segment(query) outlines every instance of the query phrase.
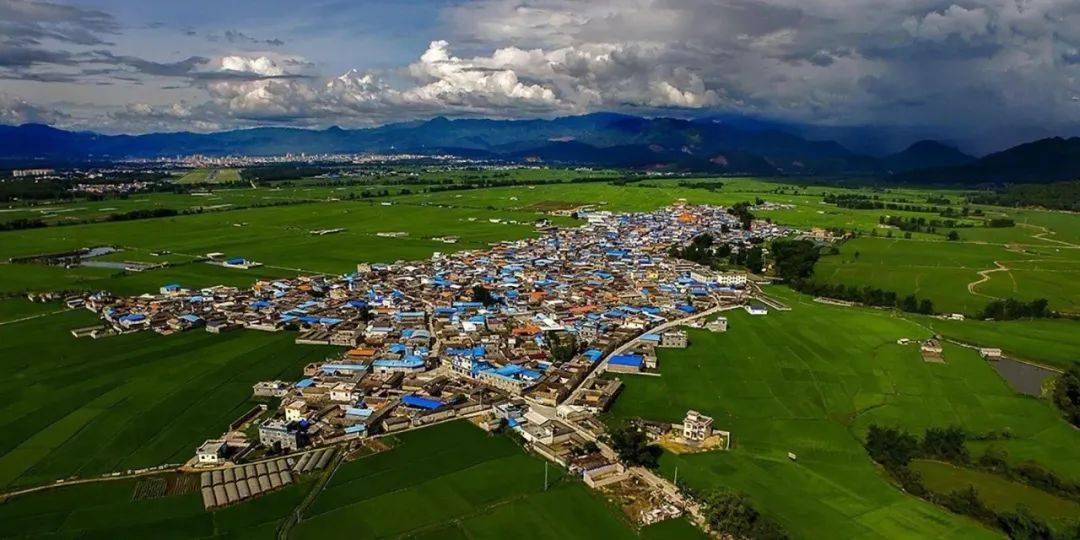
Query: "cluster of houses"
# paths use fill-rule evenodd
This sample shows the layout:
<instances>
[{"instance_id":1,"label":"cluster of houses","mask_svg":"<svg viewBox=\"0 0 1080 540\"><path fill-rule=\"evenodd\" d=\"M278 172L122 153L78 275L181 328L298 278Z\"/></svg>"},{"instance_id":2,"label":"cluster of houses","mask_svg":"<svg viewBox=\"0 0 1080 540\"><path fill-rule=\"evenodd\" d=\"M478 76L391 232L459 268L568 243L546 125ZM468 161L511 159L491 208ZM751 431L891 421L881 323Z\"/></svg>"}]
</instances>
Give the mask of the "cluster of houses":
<instances>
[{"instance_id":1,"label":"cluster of houses","mask_svg":"<svg viewBox=\"0 0 1080 540\"><path fill-rule=\"evenodd\" d=\"M565 229L544 227L537 238L493 244L488 250L438 254L426 261L364 264L345 276L310 276L258 282L248 289L221 286L192 290L175 283L163 286L157 293L121 299L102 292L85 298L85 307L99 313L107 330L116 333L150 330L165 334L201 328L214 333L244 328L269 332L296 331L296 343L341 346L344 352L307 366L299 381L260 381L252 390L272 406L208 445L257 446L272 455L464 417L487 417L491 430L506 424L542 453L566 465L581 435L566 425L530 412L532 406L591 415L607 408L622 388L618 379L591 377L598 364L614 373L638 373L658 369L655 348L686 348L687 332L674 328L650 333L651 329L724 304L741 305L748 296L746 273L718 272L667 256L668 250L706 232L722 240L759 242L788 232L772 224L762 232L742 230L738 221L721 208L679 205L651 212L631 214L585 213L586 225ZM687 421L695 438L709 429L702 416ZM710 330L726 331L726 318L711 319Z\"/></svg>"}]
</instances>

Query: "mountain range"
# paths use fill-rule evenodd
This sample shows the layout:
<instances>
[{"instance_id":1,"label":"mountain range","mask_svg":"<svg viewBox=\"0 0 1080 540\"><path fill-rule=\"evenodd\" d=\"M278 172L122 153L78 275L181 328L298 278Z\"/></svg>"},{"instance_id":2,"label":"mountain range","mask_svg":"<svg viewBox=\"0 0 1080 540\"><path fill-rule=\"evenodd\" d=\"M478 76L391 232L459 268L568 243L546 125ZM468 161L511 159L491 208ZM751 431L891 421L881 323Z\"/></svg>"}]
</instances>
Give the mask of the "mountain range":
<instances>
[{"instance_id":1,"label":"mountain range","mask_svg":"<svg viewBox=\"0 0 1080 540\"><path fill-rule=\"evenodd\" d=\"M90 132L66 131L38 124L0 127L0 158L11 160L68 161L167 157L181 155L262 155L379 152L435 153L506 161L636 168L654 170L687 170L731 174L784 175L869 175L893 177L907 181L938 181L954 183L1055 181L1076 179L1080 173L1080 138L1052 138L1028 143L978 159L941 142L924 139L893 155L873 156L855 152L832 140L809 140L779 128L706 118L697 119L647 118L611 113L597 113L546 120L436 119L392 124L366 129L329 128L321 130L269 127L206 133L177 132L136 135L106 135Z\"/></svg>"}]
</instances>

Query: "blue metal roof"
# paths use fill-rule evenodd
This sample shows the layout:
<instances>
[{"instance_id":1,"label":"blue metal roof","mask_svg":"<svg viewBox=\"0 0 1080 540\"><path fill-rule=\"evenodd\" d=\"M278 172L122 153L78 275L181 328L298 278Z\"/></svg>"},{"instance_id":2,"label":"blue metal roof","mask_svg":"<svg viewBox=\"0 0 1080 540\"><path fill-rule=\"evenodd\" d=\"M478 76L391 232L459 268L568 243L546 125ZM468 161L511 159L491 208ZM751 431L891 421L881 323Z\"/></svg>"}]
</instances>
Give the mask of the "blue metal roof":
<instances>
[{"instance_id":1,"label":"blue metal roof","mask_svg":"<svg viewBox=\"0 0 1080 540\"><path fill-rule=\"evenodd\" d=\"M637 367L641 366L643 362L643 358L641 355L633 354L623 354L612 357L609 361L609 364Z\"/></svg>"},{"instance_id":2,"label":"blue metal roof","mask_svg":"<svg viewBox=\"0 0 1080 540\"><path fill-rule=\"evenodd\" d=\"M407 406L415 407L424 409L433 410L437 409L445 405L443 402L431 398L423 397L412 394L402 397L402 403Z\"/></svg>"}]
</instances>

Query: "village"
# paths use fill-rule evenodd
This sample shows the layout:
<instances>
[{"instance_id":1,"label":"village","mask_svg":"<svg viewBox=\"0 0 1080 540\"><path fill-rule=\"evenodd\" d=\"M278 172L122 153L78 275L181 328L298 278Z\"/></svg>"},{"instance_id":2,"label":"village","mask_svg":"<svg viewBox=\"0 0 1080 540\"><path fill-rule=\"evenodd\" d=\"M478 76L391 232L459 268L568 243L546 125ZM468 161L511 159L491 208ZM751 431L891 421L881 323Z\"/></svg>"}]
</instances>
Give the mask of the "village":
<instances>
[{"instance_id":1,"label":"village","mask_svg":"<svg viewBox=\"0 0 1080 540\"><path fill-rule=\"evenodd\" d=\"M426 261L358 265L354 274L256 282L250 289L220 286L191 291L179 284L163 285L157 293L125 298L99 293L80 299L81 305L101 315L102 325L72 330L74 336L94 338L145 330L166 334L200 329L214 334L245 329L270 332L296 331L295 343L344 347L345 352L305 366L300 381L260 381L251 389L259 404L235 420L221 436L202 443L186 467L202 474L203 503L208 509L238 503L291 482L294 475L327 468L336 449L369 445L379 437L463 418L490 432L513 431L529 449L579 476L585 483L617 500L642 525L681 515L689 504L674 485L643 469L626 466L610 446L600 415L619 396L622 376L658 376L657 349L689 346L685 325L726 332L723 310L742 309L759 316L771 307L744 271L721 272L668 256L669 249L707 233L742 250L792 231L760 220L747 230L722 207L678 205L647 213L583 212L584 226L558 229L540 221L537 238L494 244L489 250L436 254ZM701 412L689 411L681 424L648 423L644 428L652 441L676 452L727 449L733 437Z\"/></svg>"}]
</instances>

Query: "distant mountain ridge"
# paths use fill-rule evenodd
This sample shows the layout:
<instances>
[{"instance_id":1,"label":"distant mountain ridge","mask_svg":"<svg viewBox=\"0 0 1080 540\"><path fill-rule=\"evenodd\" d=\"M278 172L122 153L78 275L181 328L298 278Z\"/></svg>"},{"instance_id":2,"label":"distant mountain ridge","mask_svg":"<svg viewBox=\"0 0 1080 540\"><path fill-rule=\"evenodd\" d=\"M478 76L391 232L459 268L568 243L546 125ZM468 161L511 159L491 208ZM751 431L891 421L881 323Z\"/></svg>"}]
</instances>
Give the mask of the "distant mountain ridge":
<instances>
[{"instance_id":1,"label":"distant mountain ridge","mask_svg":"<svg viewBox=\"0 0 1080 540\"><path fill-rule=\"evenodd\" d=\"M1007 181L1010 177L1034 179L1047 167L1039 155L1045 151L1064 159L1077 153L1070 140L1058 139L1058 146L1046 144L983 163L994 155L978 160L938 141L919 141L903 151L880 158L853 152L835 141L806 139L765 123L721 121L713 119L646 118L616 113L596 113L545 120L435 119L392 124L366 129L343 129L336 127L320 130L268 127L208 133L177 132L136 135L104 135L95 133L66 131L42 125L0 126L0 158L50 160L108 160L200 154L213 156L380 152L443 153L508 161L668 170L686 170L734 174L789 175L891 175L908 180ZM1008 173L975 179L995 164L1007 167ZM1056 171L1054 179L1067 171Z\"/></svg>"},{"instance_id":2,"label":"distant mountain ridge","mask_svg":"<svg viewBox=\"0 0 1080 540\"><path fill-rule=\"evenodd\" d=\"M1018 145L1008 149L990 154L970 163L922 169L898 175L898 179L906 181L928 181L942 183L1047 183L1080 179L1080 137L1052 137Z\"/></svg>"},{"instance_id":3,"label":"distant mountain ridge","mask_svg":"<svg viewBox=\"0 0 1080 540\"><path fill-rule=\"evenodd\" d=\"M912 144L903 151L884 157L882 161L889 172L897 173L929 168L963 165L973 162L976 158L964 153L953 147L937 141L929 140L921 140Z\"/></svg>"}]
</instances>

